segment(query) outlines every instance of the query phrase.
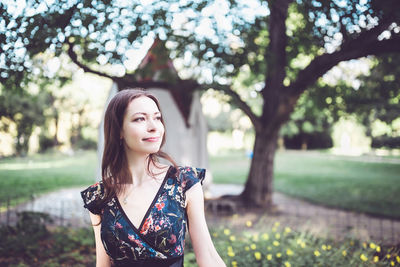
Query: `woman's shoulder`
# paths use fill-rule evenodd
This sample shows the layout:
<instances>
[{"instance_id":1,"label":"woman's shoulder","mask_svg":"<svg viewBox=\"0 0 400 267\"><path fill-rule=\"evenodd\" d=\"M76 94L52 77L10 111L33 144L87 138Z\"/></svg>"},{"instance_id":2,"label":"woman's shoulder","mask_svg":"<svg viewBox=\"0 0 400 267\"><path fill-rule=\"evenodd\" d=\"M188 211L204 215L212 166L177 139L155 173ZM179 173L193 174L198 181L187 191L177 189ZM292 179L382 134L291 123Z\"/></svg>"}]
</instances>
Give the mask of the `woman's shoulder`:
<instances>
[{"instance_id":1,"label":"woman's shoulder","mask_svg":"<svg viewBox=\"0 0 400 267\"><path fill-rule=\"evenodd\" d=\"M177 169L177 174L176 176L178 181L182 186L185 192L189 189L194 185L199 182L202 184L205 177L206 169L202 168L195 167L189 166L178 166Z\"/></svg>"},{"instance_id":2,"label":"woman's shoulder","mask_svg":"<svg viewBox=\"0 0 400 267\"><path fill-rule=\"evenodd\" d=\"M81 196L83 200L84 204L85 209L86 208L94 214L100 214L102 209L100 205L105 196L104 185L102 181L100 181L86 188L85 190L81 191Z\"/></svg>"}]
</instances>

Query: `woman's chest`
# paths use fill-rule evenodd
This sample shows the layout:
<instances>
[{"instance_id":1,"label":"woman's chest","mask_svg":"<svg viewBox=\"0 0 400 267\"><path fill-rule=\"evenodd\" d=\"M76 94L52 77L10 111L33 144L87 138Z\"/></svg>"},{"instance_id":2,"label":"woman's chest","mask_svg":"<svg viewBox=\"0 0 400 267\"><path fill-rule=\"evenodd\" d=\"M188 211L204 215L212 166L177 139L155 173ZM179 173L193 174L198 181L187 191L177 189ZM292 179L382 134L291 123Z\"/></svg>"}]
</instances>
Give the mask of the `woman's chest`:
<instances>
[{"instance_id":1,"label":"woman's chest","mask_svg":"<svg viewBox=\"0 0 400 267\"><path fill-rule=\"evenodd\" d=\"M184 241L186 229L186 217L185 210L177 200L175 194L170 195L168 190L162 190L152 202L142 218L140 223L131 221L131 217L128 216L128 211L124 210L117 198L114 201L115 205L110 206L104 210L102 225L102 238L107 248L126 246L131 247L139 251L146 250L147 252L153 249L166 255L181 255L183 252ZM129 210L131 216L135 216L135 210ZM117 250L126 249L122 248Z\"/></svg>"}]
</instances>

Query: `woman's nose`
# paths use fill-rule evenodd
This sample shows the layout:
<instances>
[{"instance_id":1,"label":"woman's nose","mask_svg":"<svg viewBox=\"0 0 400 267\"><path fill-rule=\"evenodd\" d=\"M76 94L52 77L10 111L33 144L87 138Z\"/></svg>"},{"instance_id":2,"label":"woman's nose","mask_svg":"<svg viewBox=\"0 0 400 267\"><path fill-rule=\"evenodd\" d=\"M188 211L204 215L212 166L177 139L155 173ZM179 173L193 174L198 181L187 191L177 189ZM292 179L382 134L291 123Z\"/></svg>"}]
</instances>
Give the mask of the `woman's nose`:
<instances>
[{"instance_id":1,"label":"woman's nose","mask_svg":"<svg viewBox=\"0 0 400 267\"><path fill-rule=\"evenodd\" d=\"M153 119L149 119L148 122L147 127L149 132L150 131L155 131L156 129L155 121Z\"/></svg>"}]
</instances>

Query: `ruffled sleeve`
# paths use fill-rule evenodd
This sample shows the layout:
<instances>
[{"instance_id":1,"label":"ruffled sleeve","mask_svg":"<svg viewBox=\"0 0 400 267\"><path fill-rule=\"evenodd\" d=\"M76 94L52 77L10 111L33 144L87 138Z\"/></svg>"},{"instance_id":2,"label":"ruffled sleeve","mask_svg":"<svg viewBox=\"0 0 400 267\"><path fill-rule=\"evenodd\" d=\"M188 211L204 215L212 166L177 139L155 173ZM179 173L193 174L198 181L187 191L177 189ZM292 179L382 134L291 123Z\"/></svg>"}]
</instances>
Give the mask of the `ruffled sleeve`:
<instances>
[{"instance_id":1,"label":"ruffled sleeve","mask_svg":"<svg viewBox=\"0 0 400 267\"><path fill-rule=\"evenodd\" d=\"M206 169L200 168L187 167L183 167L180 172L182 189L183 189L183 193L184 193L188 190L194 185L199 182L202 184L205 177Z\"/></svg>"},{"instance_id":2,"label":"ruffled sleeve","mask_svg":"<svg viewBox=\"0 0 400 267\"><path fill-rule=\"evenodd\" d=\"M102 208L101 201L104 197L104 186L102 182L99 182L89 187L81 192L81 196L83 200L84 204L84 208L87 208L91 213L96 214L98 215L102 213Z\"/></svg>"}]
</instances>

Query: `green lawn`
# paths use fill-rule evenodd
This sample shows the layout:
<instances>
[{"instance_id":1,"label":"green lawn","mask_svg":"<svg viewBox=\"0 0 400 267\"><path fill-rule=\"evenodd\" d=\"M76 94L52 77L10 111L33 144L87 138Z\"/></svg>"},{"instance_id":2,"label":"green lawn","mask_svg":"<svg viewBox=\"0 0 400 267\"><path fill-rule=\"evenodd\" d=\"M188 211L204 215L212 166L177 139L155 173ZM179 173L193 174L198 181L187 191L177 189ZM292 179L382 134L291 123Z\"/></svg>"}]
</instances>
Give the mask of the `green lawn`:
<instances>
[{"instance_id":1,"label":"green lawn","mask_svg":"<svg viewBox=\"0 0 400 267\"><path fill-rule=\"evenodd\" d=\"M325 205L360 211L389 217L400 218L400 196L400 164L378 163L363 161L356 161L361 158L338 156L334 156L326 153L304 152L277 152L275 164L275 179L274 186L277 191ZM32 193L37 194L64 187L83 185L87 185L93 182L96 171L97 161L96 152L78 152L73 156L69 156L58 154L35 155L30 157L5 159L0 160L0 204L4 204L8 197L22 201L28 199ZM219 155L210 159L211 164L210 169L213 173L214 182L244 184L249 168L250 160L242 153L236 152Z\"/></svg>"},{"instance_id":2,"label":"green lawn","mask_svg":"<svg viewBox=\"0 0 400 267\"><path fill-rule=\"evenodd\" d=\"M360 211L389 217L400 218L400 173L400 164L379 163L367 162L368 158L364 156L360 162L360 158L330 155L325 153L303 152L277 152L275 164L275 177L274 186L275 190L287 194L325 205ZM250 160L244 154L233 153L223 156L213 157L211 161L211 168L216 183L230 183L243 184L247 176Z\"/></svg>"},{"instance_id":3,"label":"green lawn","mask_svg":"<svg viewBox=\"0 0 400 267\"><path fill-rule=\"evenodd\" d=\"M28 199L31 195L49 191L60 188L82 185L86 185L94 182L94 177L96 173L97 162L97 157L94 151L88 152L78 152L72 156L68 156L60 154L39 154L24 158L9 158L0 160L0 204L4 206L8 197L12 198L13 202L18 201L18 202Z\"/></svg>"}]
</instances>

